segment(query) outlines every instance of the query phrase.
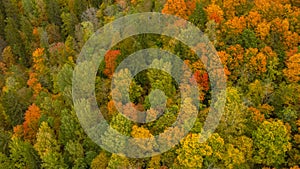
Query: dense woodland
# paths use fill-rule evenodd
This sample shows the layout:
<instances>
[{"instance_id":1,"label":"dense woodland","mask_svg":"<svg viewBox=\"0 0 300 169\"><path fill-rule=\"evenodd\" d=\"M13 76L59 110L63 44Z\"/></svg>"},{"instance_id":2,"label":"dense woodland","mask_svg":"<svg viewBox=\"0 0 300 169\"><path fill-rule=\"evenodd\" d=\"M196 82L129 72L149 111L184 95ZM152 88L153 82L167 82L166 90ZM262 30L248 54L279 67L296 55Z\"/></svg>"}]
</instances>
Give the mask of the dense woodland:
<instances>
[{"instance_id":1,"label":"dense woodland","mask_svg":"<svg viewBox=\"0 0 300 169\"><path fill-rule=\"evenodd\" d=\"M130 0L0 0L0 90L0 169L28 169L43 168L48 169L121 168L182 169L186 168L271 169L275 168L300 169L300 0ZM111 98L111 91L111 78L118 64L129 55L141 49L158 48L169 51L179 56L191 67L198 85L200 99L199 112L195 125L187 136L177 145L165 153L153 157L136 159L109 153L98 146L86 135L77 118L72 101L72 74L81 49L92 34L104 25L126 15L151 11L175 15L190 21L206 34L215 47L224 66L227 80L227 93L225 109L218 128L206 142L199 144L198 139L210 106L211 90L208 73L202 63L185 44L166 36L146 34L130 37L119 43L106 53L104 61L100 65L97 75L95 88L97 101L102 112L112 127L125 135L138 138L149 137L162 133L175 121L179 106L178 87L170 75L154 70L144 71L135 76L130 89L130 99L138 110L148 110L150 106L148 95L153 88L158 88L165 92L167 97L166 111L157 121L145 124L134 123L118 113ZM127 76L124 71L116 76L121 79ZM162 61L161 66L169 64ZM152 145L143 148L152 149ZM190 109L195 108L191 102Z\"/></svg>"}]
</instances>

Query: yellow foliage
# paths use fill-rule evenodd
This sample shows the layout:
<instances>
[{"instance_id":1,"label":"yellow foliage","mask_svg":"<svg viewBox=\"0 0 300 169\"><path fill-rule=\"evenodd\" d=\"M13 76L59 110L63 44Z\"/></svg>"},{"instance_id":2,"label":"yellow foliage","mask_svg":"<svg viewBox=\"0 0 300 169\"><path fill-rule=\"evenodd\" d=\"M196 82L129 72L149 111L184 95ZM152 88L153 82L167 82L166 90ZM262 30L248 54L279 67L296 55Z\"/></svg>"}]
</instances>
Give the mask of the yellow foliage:
<instances>
[{"instance_id":1,"label":"yellow foliage","mask_svg":"<svg viewBox=\"0 0 300 169\"><path fill-rule=\"evenodd\" d=\"M221 23L222 22L224 18L223 17L224 13L222 9L221 10L220 6L217 5L213 3L212 4L208 6L206 10L208 18L208 20L213 20L217 23Z\"/></svg>"},{"instance_id":2,"label":"yellow foliage","mask_svg":"<svg viewBox=\"0 0 300 169\"><path fill-rule=\"evenodd\" d=\"M238 34L242 32L246 27L247 23L246 25L246 18L244 16L238 17L236 16L230 20L229 20L224 24L226 25L228 30L232 32L232 33L237 35Z\"/></svg>"},{"instance_id":3,"label":"yellow foliage","mask_svg":"<svg viewBox=\"0 0 300 169\"><path fill-rule=\"evenodd\" d=\"M267 71L267 56L265 55L261 52L259 53L254 57L250 59L250 65L255 65L255 67L253 67L254 71L259 73L259 72L263 73Z\"/></svg>"},{"instance_id":4,"label":"yellow foliage","mask_svg":"<svg viewBox=\"0 0 300 169\"><path fill-rule=\"evenodd\" d=\"M206 156L211 156L213 152L212 153L212 148L206 143L199 143L200 134L193 134L193 133L189 135L181 141L181 148L177 150L177 155L178 153L177 160L181 167L186 168L196 168L194 169L202 168L203 157Z\"/></svg>"},{"instance_id":5,"label":"yellow foliage","mask_svg":"<svg viewBox=\"0 0 300 169\"><path fill-rule=\"evenodd\" d=\"M33 52L32 57L33 55L33 63L34 63L33 67L36 71L36 72L40 73L44 72L45 68L44 63L44 57L43 59L44 52L44 48L38 48Z\"/></svg>"},{"instance_id":6,"label":"yellow foliage","mask_svg":"<svg viewBox=\"0 0 300 169\"><path fill-rule=\"evenodd\" d=\"M150 131L142 127L139 127L135 125L132 127L132 130L131 135L135 138L149 138L154 136L150 133Z\"/></svg>"},{"instance_id":7,"label":"yellow foliage","mask_svg":"<svg viewBox=\"0 0 300 169\"><path fill-rule=\"evenodd\" d=\"M285 46L286 49L292 49L293 47L297 47L299 42L300 42L300 36L295 32L288 31L286 32L285 33L283 37L284 41L285 42L283 42Z\"/></svg>"},{"instance_id":8,"label":"yellow foliage","mask_svg":"<svg viewBox=\"0 0 300 169\"><path fill-rule=\"evenodd\" d=\"M258 23L258 24L255 30L256 34L260 39L265 40L265 39L269 33L270 32L270 28L271 24L265 21L264 22Z\"/></svg>"},{"instance_id":9,"label":"yellow foliage","mask_svg":"<svg viewBox=\"0 0 300 169\"><path fill-rule=\"evenodd\" d=\"M258 26L262 19L260 14L256 11L252 11L250 12L249 13L247 17L246 16L247 26L248 28L252 28L250 27L254 28Z\"/></svg>"}]
</instances>

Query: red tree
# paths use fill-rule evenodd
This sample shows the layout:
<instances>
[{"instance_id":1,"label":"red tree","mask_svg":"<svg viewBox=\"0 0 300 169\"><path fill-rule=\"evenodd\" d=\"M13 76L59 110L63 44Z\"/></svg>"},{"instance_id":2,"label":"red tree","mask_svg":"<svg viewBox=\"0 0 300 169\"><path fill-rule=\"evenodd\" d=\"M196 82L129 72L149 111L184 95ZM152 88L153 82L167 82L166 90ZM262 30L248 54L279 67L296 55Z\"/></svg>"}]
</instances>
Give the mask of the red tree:
<instances>
[{"instance_id":1,"label":"red tree","mask_svg":"<svg viewBox=\"0 0 300 169\"><path fill-rule=\"evenodd\" d=\"M116 64L116 60L119 55L121 54L120 50L110 50L106 53L105 58L105 66L104 73L107 77L111 78L114 72Z\"/></svg>"}]
</instances>

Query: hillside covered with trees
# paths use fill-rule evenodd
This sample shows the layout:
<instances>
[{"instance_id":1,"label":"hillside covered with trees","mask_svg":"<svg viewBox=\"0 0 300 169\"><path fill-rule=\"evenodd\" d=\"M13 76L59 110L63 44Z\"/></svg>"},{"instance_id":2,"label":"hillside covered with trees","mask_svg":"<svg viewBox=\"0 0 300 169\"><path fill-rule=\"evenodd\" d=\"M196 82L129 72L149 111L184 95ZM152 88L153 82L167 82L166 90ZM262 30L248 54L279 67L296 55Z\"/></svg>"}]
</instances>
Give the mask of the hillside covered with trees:
<instances>
[{"instance_id":1,"label":"hillside covered with trees","mask_svg":"<svg viewBox=\"0 0 300 169\"><path fill-rule=\"evenodd\" d=\"M294 0L130 0L0 0L0 155L0 169L88 169L120 169L126 168L149 169L221 168L228 169L300 169L300 0ZM145 111L151 116L156 116L154 110L150 109L152 103L149 94L155 89L159 89L165 93L166 105L164 112L157 120L145 124L133 122L119 113L111 94L124 95L123 91L111 89L112 78L122 81L131 73L125 70L114 75L115 68L128 56L141 49L154 48L163 49L179 56L191 69L197 84L200 103L196 104L186 98L187 109L199 111L195 124L188 134L178 144L168 151L153 157L141 158L132 158L111 153L101 148L88 137L81 125L76 114L72 97L72 78L77 59L83 47L90 37L101 27L121 17L141 12L158 12L178 16L191 22L207 35L217 52L223 65L226 76L226 102L223 115L217 128L207 141L202 143L198 141L209 110L212 98L210 78L203 64L187 45L171 37L154 34L143 34L130 37L120 42L105 54L104 60L100 64L95 81L96 99L102 114L112 127L124 135L136 138L151 138L167 130L176 120L180 105L180 88L172 76L163 71L151 69L140 72L133 79L130 85L130 100L134 110L128 105L123 106L123 113L134 118L147 118L134 113L135 110ZM176 68L166 59L162 58L150 64L172 71ZM108 137L105 143L108 147L115 141L115 137ZM147 150L156 150L155 145L146 145L140 148ZM178 137L182 134L180 128L174 128ZM162 102L159 97L155 101Z\"/></svg>"}]
</instances>

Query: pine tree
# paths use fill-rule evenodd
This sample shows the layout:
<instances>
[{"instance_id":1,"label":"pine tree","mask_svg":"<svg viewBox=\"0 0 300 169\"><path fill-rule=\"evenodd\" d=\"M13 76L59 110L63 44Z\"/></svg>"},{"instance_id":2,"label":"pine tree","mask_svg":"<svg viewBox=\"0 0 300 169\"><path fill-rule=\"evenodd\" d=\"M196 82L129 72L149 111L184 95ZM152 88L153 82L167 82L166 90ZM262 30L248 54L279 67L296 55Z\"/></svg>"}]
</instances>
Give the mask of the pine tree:
<instances>
[{"instance_id":1,"label":"pine tree","mask_svg":"<svg viewBox=\"0 0 300 169\"><path fill-rule=\"evenodd\" d=\"M13 168L23 169L24 168L29 168L36 169L40 168L40 160L37 153L34 149L30 143L21 141L20 139L16 138L14 140L13 138L9 146L10 148L10 158L12 162L13 166Z\"/></svg>"},{"instance_id":2,"label":"pine tree","mask_svg":"<svg viewBox=\"0 0 300 169\"><path fill-rule=\"evenodd\" d=\"M27 66L28 66L29 61L28 58L25 57L24 47L20 39L22 39L20 33L18 29L18 26L16 22L17 21L10 17L6 19L5 35L7 43L11 46L14 56L15 54L18 58L18 62L19 62Z\"/></svg>"}]
</instances>

